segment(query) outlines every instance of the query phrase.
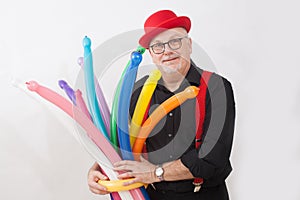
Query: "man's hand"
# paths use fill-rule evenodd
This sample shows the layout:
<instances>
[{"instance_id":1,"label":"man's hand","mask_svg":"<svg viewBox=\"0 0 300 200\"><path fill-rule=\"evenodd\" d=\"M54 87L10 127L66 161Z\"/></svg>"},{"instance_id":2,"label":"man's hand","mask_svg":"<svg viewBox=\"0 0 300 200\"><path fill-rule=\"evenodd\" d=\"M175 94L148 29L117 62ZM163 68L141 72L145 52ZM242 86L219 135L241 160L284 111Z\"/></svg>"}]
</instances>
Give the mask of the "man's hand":
<instances>
[{"instance_id":1,"label":"man's hand","mask_svg":"<svg viewBox=\"0 0 300 200\"><path fill-rule=\"evenodd\" d=\"M88 173L88 183L90 191L96 194L102 194L100 195L109 194L109 192L107 192L107 189L99 184L98 183L99 180L107 180L108 178L100 172L100 167L96 162L91 168Z\"/></svg>"},{"instance_id":2,"label":"man's hand","mask_svg":"<svg viewBox=\"0 0 300 200\"><path fill-rule=\"evenodd\" d=\"M123 179L134 177L134 179L123 184L125 185L129 185L137 182L146 183L152 183L156 181L156 176L154 175L155 165L149 162L141 156L140 159L142 161L135 161L125 160L117 162L114 165L114 170L117 171L124 171L126 172L119 175L118 174L118 178Z\"/></svg>"}]
</instances>

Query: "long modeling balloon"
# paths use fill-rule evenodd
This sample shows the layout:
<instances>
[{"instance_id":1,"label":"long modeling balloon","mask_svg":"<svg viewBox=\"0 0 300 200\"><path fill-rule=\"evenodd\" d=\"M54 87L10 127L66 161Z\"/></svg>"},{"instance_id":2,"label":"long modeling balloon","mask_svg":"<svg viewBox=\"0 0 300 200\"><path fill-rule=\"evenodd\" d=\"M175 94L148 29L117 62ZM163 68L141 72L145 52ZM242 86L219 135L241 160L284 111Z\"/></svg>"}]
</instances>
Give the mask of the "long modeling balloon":
<instances>
[{"instance_id":1,"label":"long modeling balloon","mask_svg":"<svg viewBox=\"0 0 300 200\"><path fill-rule=\"evenodd\" d=\"M101 150L104 154L106 158L108 158L111 164L121 160L121 159L117 153L114 149L101 133L79 108L73 105L63 97L50 89L40 85L34 81L26 82L28 89L37 93L42 97L47 100L59 107L75 120L88 134L93 141ZM135 189L130 191L134 199L144 199L143 193L139 190Z\"/></svg>"},{"instance_id":2,"label":"long modeling balloon","mask_svg":"<svg viewBox=\"0 0 300 200\"><path fill-rule=\"evenodd\" d=\"M122 158L125 160L133 160L134 158L132 154L130 142L129 137L128 124L129 114L130 100L137 73L138 67L142 60L142 55L138 52L133 52L131 56L131 61L129 66L124 76L123 82L121 87L118 108L117 124L118 130L118 136Z\"/></svg>"},{"instance_id":3,"label":"long modeling balloon","mask_svg":"<svg viewBox=\"0 0 300 200\"><path fill-rule=\"evenodd\" d=\"M136 183L125 186L123 184L133 179L126 179L124 180L113 180L109 181L103 180L99 180L98 183L106 187L108 192L116 192L130 190L138 187L145 186L141 183Z\"/></svg>"},{"instance_id":4,"label":"long modeling balloon","mask_svg":"<svg viewBox=\"0 0 300 200\"><path fill-rule=\"evenodd\" d=\"M64 90L67 95L73 103L75 105L76 105L76 101L75 94L74 90L69 86L67 82L63 80L59 80L58 85L59 83L60 88Z\"/></svg>"},{"instance_id":5,"label":"long modeling balloon","mask_svg":"<svg viewBox=\"0 0 300 200\"><path fill-rule=\"evenodd\" d=\"M150 102L153 93L156 87L158 81L161 77L161 73L160 71L156 69L151 72L142 89L135 107L134 113L132 118L130 127L129 131L130 137L130 142L131 146L133 146L136 136L137 136L145 114L147 108Z\"/></svg>"},{"instance_id":6,"label":"long modeling balloon","mask_svg":"<svg viewBox=\"0 0 300 200\"><path fill-rule=\"evenodd\" d=\"M97 79L95 79L96 93L98 101L98 104L100 109L101 115L103 119L105 127L110 138L110 112L102 90Z\"/></svg>"},{"instance_id":7,"label":"long modeling balloon","mask_svg":"<svg viewBox=\"0 0 300 200\"><path fill-rule=\"evenodd\" d=\"M97 99L98 101L98 105L100 109L100 113L102 117L106 130L109 136L110 136L110 113L108 105L105 99L104 94L101 88L96 76L94 76L94 81L96 92ZM84 64L83 57L79 57L81 58L78 58L78 64L82 67L80 68L84 69Z\"/></svg>"},{"instance_id":8,"label":"long modeling balloon","mask_svg":"<svg viewBox=\"0 0 300 200\"><path fill-rule=\"evenodd\" d=\"M109 141L109 137L104 124L103 120L101 116L97 98L96 96L95 89L94 79L93 64L91 48L91 41L86 35L83 40L84 52L84 74L88 100L88 104L90 108L91 115L96 126L104 135Z\"/></svg>"},{"instance_id":9,"label":"long modeling balloon","mask_svg":"<svg viewBox=\"0 0 300 200\"><path fill-rule=\"evenodd\" d=\"M117 151L118 144L117 129L117 123L116 125L117 120L118 106L120 91L121 85L126 71L130 64L130 59L123 71L120 79L117 85L117 87L114 95L112 107L111 112L111 119L110 123L111 133L111 141ZM145 48L144 48L140 46L138 47L137 47L136 51L142 54L145 52Z\"/></svg>"},{"instance_id":10,"label":"long modeling balloon","mask_svg":"<svg viewBox=\"0 0 300 200\"><path fill-rule=\"evenodd\" d=\"M146 139L149 135L150 133L159 121L168 113L186 101L186 100L191 99L196 97L200 89L194 86L189 86L183 91L174 95L165 101L154 110L148 118L143 124L135 141L132 151L133 151L135 160L139 160L141 151L142 151L143 146Z\"/></svg>"},{"instance_id":11,"label":"long modeling balloon","mask_svg":"<svg viewBox=\"0 0 300 200\"><path fill-rule=\"evenodd\" d=\"M92 120L91 116L88 110L85 102L83 98L82 97L82 93L79 89L75 91L75 94L77 105L86 116L91 120Z\"/></svg>"}]
</instances>

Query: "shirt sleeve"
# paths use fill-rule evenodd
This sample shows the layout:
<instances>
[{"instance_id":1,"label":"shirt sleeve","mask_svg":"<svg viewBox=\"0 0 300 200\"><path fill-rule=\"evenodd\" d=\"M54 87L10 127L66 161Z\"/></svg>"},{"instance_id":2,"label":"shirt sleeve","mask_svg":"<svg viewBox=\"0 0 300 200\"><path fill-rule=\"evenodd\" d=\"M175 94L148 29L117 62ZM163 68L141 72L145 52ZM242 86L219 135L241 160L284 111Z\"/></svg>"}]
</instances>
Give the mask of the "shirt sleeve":
<instances>
[{"instance_id":1,"label":"shirt sleeve","mask_svg":"<svg viewBox=\"0 0 300 200\"><path fill-rule=\"evenodd\" d=\"M181 158L182 163L190 170L194 177L200 177L205 179L209 179L217 176L223 173L230 164L229 159L232 146L233 137L235 120L235 102L232 87L229 81L219 75L213 74L208 85L208 92L206 98L206 113L204 123L202 139L203 141L199 150L194 149L185 153Z\"/></svg>"}]
</instances>

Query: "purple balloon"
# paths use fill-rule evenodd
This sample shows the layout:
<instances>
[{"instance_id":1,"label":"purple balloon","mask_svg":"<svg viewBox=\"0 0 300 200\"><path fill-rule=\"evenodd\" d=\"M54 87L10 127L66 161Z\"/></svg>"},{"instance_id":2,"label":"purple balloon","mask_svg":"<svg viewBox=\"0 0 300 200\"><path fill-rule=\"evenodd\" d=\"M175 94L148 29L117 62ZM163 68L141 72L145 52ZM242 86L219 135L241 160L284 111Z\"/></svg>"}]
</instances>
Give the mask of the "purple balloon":
<instances>
[{"instance_id":1,"label":"purple balloon","mask_svg":"<svg viewBox=\"0 0 300 200\"><path fill-rule=\"evenodd\" d=\"M96 78L95 80L95 84L96 94L98 101L99 106L101 114L103 120L107 131L110 137L110 112L106 101L102 90Z\"/></svg>"},{"instance_id":2,"label":"purple balloon","mask_svg":"<svg viewBox=\"0 0 300 200\"><path fill-rule=\"evenodd\" d=\"M73 103L75 106L76 104L76 99L74 90L67 84L67 82L63 80L59 80L58 85L59 83L60 88L62 88Z\"/></svg>"},{"instance_id":3,"label":"purple balloon","mask_svg":"<svg viewBox=\"0 0 300 200\"><path fill-rule=\"evenodd\" d=\"M77 61L78 64L82 67L83 67L84 59L83 57L79 57Z\"/></svg>"}]
</instances>

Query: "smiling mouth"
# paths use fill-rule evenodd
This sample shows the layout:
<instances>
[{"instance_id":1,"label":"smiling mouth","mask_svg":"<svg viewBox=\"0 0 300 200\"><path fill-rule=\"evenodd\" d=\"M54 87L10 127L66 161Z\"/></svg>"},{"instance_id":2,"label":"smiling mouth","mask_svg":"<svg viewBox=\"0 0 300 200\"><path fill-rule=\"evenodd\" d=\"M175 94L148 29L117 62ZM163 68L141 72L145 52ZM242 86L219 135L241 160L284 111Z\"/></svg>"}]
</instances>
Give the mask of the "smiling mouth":
<instances>
[{"instance_id":1,"label":"smiling mouth","mask_svg":"<svg viewBox=\"0 0 300 200\"><path fill-rule=\"evenodd\" d=\"M168 59L162 61L164 62L162 63L174 61L175 60L179 58L180 57L175 57L173 58Z\"/></svg>"}]
</instances>

